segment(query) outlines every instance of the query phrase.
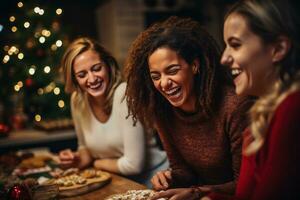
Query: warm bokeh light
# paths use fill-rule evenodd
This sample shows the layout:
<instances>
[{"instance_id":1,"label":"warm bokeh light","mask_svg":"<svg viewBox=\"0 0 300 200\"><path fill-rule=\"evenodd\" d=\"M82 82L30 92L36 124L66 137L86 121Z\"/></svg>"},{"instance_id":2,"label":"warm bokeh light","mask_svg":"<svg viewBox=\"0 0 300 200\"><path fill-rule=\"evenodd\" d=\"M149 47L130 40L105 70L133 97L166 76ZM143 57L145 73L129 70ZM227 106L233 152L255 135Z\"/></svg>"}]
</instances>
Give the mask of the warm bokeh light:
<instances>
[{"instance_id":1,"label":"warm bokeh light","mask_svg":"<svg viewBox=\"0 0 300 200\"><path fill-rule=\"evenodd\" d=\"M29 22L25 22L24 25L25 28L29 28L30 24Z\"/></svg>"},{"instance_id":2,"label":"warm bokeh light","mask_svg":"<svg viewBox=\"0 0 300 200\"><path fill-rule=\"evenodd\" d=\"M37 122L41 121L42 117L41 119L41 115L37 114L35 115L35 119Z\"/></svg>"},{"instance_id":3,"label":"warm bokeh light","mask_svg":"<svg viewBox=\"0 0 300 200\"><path fill-rule=\"evenodd\" d=\"M24 58L24 54L23 53L19 53L18 56L18 57L20 60Z\"/></svg>"},{"instance_id":4,"label":"warm bokeh light","mask_svg":"<svg viewBox=\"0 0 300 200\"><path fill-rule=\"evenodd\" d=\"M42 35L47 36L45 37L49 37L51 34L51 32L49 30L45 29L43 30L42 31Z\"/></svg>"},{"instance_id":5,"label":"warm bokeh light","mask_svg":"<svg viewBox=\"0 0 300 200\"><path fill-rule=\"evenodd\" d=\"M6 63L10 60L10 56L9 55L5 55L3 59L3 62Z\"/></svg>"},{"instance_id":6,"label":"warm bokeh light","mask_svg":"<svg viewBox=\"0 0 300 200\"><path fill-rule=\"evenodd\" d=\"M63 46L62 45L62 41L61 40L57 40L56 42L56 46L59 47Z\"/></svg>"},{"instance_id":7,"label":"warm bokeh light","mask_svg":"<svg viewBox=\"0 0 300 200\"><path fill-rule=\"evenodd\" d=\"M20 86L19 85L15 85L14 88L14 89L17 93L20 89Z\"/></svg>"},{"instance_id":8,"label":"warm bokeh light","mask_svg":"<svg viewBox=\"0 0 300 200\"><path fill-rule=\"evenodd\" d=\"M60 8L56 9L56 13L57 15L61 15L62 14L62 10L63 9Z\"/></svg>"},{"instance_id":9,"label":"warm bokeh light","mask_svg":"<svg viewBox=\"0 0 300 200\"><path fill-rule=\"evenodd\" d=\"M65 104L63 100L59 100L58 102L58 106L61 108L62 108L66 105Z\"/></svg>"},{"instance_id":10,"label":"warm bokeh light","mask_svg":"<svg viewBox=\"0 0 300 200\"><path fill-rule=\"evenodd\" d=\"M35 13L39 13L40 9L39 7L35 7L34 10Z\"/></svg>"},{"instance_id":11,"label":"warm bokeh light","mask_svg":"<svg viewBox=\"0 0 300 200\"><path fill-rule=\"evenodd\" d=\"M42 43L44 43L46 39L44 38L46 37L42 36L39 38L39 42Z\"/></svg>"},{"instance_id":12,"label":"warm bokeh light","mask_svg":"<svg viewBox=\"0 0 300 200\"><path fill-rule=\"evenodd\" d=\"M50 66L45 66L44 68L44 72L47 73L49 73L51 70Z\"/></svg>"},{"instance_id":13,"label":"warm bokeh light","mask_svg":"<svg viewBox=\"0 0 300 200\"><path fill-rule=\"evenodd\" d=\"M23 82L22 81L18 81L17 85L21 88L22 86L23 88Z\"/></svg>"},{"instance_id":14,"label":"warm bokeh light","mask_svg":"<svg viewBox=\"0 0 300 200\"><path fill-rule=\"evenodd\" d=\"M9 20L10 22L14 22L16 20L15 16L10 16Z\"/></svg>"},{"instance_id":15,"label":"warm bokeh light","mask_svg":"<svg viewBox=\"0 0 300 200\"><path fill-rule=\"evenodd\" d=\"M44 14L44 10L42 9L40 9L38 13L40 14L38 15L43 15Z\"/></svg>"},{"instance_id":16,"label":"warm bokeh light","mask_svg":"<svg viewBox=\"0 0 300 200\"><path fill-rule=\"evenodd\" d=\"M21 1L17 3L17 5L19 8L23 7L23 3Z\"/></svg>"},{"instance_id":17,"label":"warm bokeh light","mask_svg":"<svg viewBox=\"0 0 300 200\"><path fill-rule=\"evenodd\" d=\"M34 65L32 65L29 70L30 71L28 71L30 75L34 75L36 70Z\"/></svg>"},{"instance_id":18,"label":"warm bokeh light","mask_svg":"<svg viewBox=\"0 0 300 200\"><path fill-rule=\"evenodd\" d=\"M60 93L60 88L56 87L56 89L55 87L53 91L55 95L59 95Z\"/></svg>"},{"instance_id":19,"label":"warm bokeh light","mask_svg":"<svg viewBox=\"0 0 300 200\"><path fill-rule=\"evenodd\" d=\"M51 44L51 49L52 51L56 51L57 49L57 47L54 43L52 46Z\"/></svg>"},{"instance_id":20,"label":"warm bokeh light","mask_svg":"<svg viewBox=\"0 0 300 200\"><path fill-rule=\"evenodd\" d=\"M17 31L17 27L15 26L14 25L11 29L12 32L16 32Z\"/></svg>"},{"instance_id":21,"label":"warm bokeh light","mask_svg":"<svg viewBox=\"0 0 300 200\"><path fill-rule=\"evenodd\" d=\"M43 95L44 94L44 90L41 88L40 87L37 91L37 92L39 95Z\"/></svg>"}]
</instances>

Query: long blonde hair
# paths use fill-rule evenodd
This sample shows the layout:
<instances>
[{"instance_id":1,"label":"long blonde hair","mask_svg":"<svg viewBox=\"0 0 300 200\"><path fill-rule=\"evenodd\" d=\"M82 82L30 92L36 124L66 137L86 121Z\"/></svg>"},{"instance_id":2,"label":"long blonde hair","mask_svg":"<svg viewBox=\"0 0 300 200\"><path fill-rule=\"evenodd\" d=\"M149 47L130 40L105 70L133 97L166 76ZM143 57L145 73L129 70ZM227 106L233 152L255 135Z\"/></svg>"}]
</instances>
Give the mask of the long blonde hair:
<instances>
[{"instance_id":1,"label":"long blonde hair","mask_svg":"<svg viewBox=\"0 0 300 200\"><path fill-rule=\"evenodd\" d=\"M72 97L76 106L76 108L82 111L85 111L86 107L84 103L84 97L85 93L81 90L76 80L73 69L74 60L78 57L77 56L89 50L92 50L99 54L99 56L104 63L105 63L108 68L109 74L109 82L108 87L106 91L106 100L104 104L105 106L104 110L105 110L107 114L110 114L112 108L113 96L114 92L117 87L121 82L122 78L121 76L121 72L116 60L107 50L94 40L89 38L83 37L75 40L71 43L65 52L61 64L62 70L64 75L65 83L65 91L68 93L74 93Z\"/></svg>"},{"instance_id":2,"label":"long blonde hair","mask_svg":"<svg viewBox=\"0 0 300 200\"><path fill-rule=\"evenodd\" d=\"M246 20L251 31L260 37L265 44L272 43L276 41L281 36L285 36L291 41L291 46L285 57L279 62L274 65L274 71L278 72L279 78L271 91L260 98L251 109L250 113L252 122L251 123L251 129L253 140L247 147L244 152L247 155L257 152L263 144L272 118L276 109L283 100L291 93L300 89L300 44L299 37L300 33L299 29L300 19L298 12L299 8L299 3L294 0L244 0L237 3L230 9L225 17L225 20L231 13L236 13L242 15Z\"/></svg>"}]
</instances>

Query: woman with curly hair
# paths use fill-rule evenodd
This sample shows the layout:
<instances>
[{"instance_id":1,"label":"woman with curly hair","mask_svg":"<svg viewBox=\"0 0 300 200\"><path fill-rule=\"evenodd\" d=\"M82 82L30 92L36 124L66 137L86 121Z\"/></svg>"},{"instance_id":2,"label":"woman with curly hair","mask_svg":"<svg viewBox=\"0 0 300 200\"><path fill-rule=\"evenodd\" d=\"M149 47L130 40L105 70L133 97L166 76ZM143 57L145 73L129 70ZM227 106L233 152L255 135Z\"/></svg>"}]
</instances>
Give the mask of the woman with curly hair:
<instances>
[{"instance_id":1,"label":"woman with curly hair","mask_svg":"<svg viewBox=\"0 0 300 200\"><path fill-rule=\"evenodd\" d=\"M234 93L234 89L223 68L219 65L220 52L213 38L200 27L199 23L191 19L172 17L163 22L155 24L140 34L132 44L126 64L125 72L127 80L127 87L126 92L129 111L135 121L139 120L149 128L156 129L168 156L171 168L156 174L152 179L153 189L158 190L167 190L156 194L154 199L164 197L178 199L194 199L198 198L208 191L218 191L230 194L234 193L240 165L241 137L244 130L247 126L247 119L245 115L252 103L248 98L238 98Z\"/></svg>"},{"instance_id":2,"label":"woman with curly hair","mask_svg":"<svg viewBox=\"0 0 300 200\"><path fill-rule=\"evenodd\" d=\"M150 185L150 179L154 173L166 164L166 157L165 152L161 151L154 141L154 137L150 137L144 132L143 128L139 122L134 127L132 120L126 118L128 112L126 102L124 98L126 83L122 83L120 69L114 57L108 51L95 41L89 38L78 38L70 44L66 51L62 60L62 66L66 83L65 88L67 92L72 93L71 100L71 110L77 136L78 136L78 149L76 153L66 149L59 154L62 166L84 168L92 165L96 168L127 176L141 183Z\"/></svg>"},{"instance_id":3,"label":"woman with curly hair","mask_svg":"<svg viewBox=\"0 0 300 200\"><path fill-rule=\"evenodd\" d=\"M226 45L221 62L237 72L234 80L237 95L254 95L260 97L251 110L251 134L245 134L243 149L243 155L241 171L236 193L232 199L252 200L279 199L300 199L300 144L300 71L300 2L293 0L247 0L238 2L229 11L225 19L224 28L224 38ZM211 194L211 199L224 199L226 198Z\"/></svg>"}]
</instances>

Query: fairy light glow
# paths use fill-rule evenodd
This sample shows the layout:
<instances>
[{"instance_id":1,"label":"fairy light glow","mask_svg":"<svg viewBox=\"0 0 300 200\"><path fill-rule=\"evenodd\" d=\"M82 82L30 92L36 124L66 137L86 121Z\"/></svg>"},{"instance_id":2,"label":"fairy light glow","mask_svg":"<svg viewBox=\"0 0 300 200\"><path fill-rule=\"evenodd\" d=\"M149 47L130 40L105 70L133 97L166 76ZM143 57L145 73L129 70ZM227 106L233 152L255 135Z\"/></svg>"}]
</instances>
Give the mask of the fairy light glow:
<instances>
[{"instance_id":1,"label":"fairy light glow","mask_svg":"<svg viewBox=\"0 0 300 200\"><path fill-rule=\"evenodd\" d=\"M56 42L56 46L59 47L63 46L62 45L62 41L61 40L57 40Z\"/></svg>"},{"instance_id":2,"label":"fairy light glow","mask_svg":"<svg viewBox=\"0 0 300 200\"><path fill-rule=\"evenodd\" d=\"M42 118L41 115L37 114L35 115L35 119L37 122L41 121Z\"/></svg>"},{"instance_id":3,"label":"fairy light glow","mask_svg":"<svg viewBox=\"0 0 300 200\"><path fill-rule=\"evenodd\" d=\"M10 56L9 55L5 55L3 59L3 62L6 63L10 60Z\"/></svg>"},{"instance_id":4,"label":"fairy light glow","mask_svg":"<svg viewBox=\"0 0 300 200\"><path fill-rule=\"evenodd\" d=\"M46 39L44 38L46 37L42 36L39 38L39 42L42 43L44 43Z\"/></svg>"},{"instance_id":5,"label":"fairy light glow","mask_svg":"<svg viewBox=\"0 0 300 200\"><path fill-rule=\"evenodd\" d=\"M62 10L63 9L60 8L56 9L56 13L57 15L61 15L62 14Z\"/></svg>"},{"instance_id":6,"label":"fairy light glow","mask_svg":"<svg viewBox=\"0 0 300 200\"><path fill-rule=\"evenodd\" d=\"M24 58L24 54L23 53L19 53L18 55L18 59L22 60Z\"/></svg>"},{"instance_id":7,"label":"fairy light glow","mask_svg":"<svg viewBox=\"0 0 300 200\"><path fill-rule=\"evenodd\" d=\"M61 108L62 108L66 105L65 104L63 100L59 100L58 102L58 106Z\"/></svg>"},{"instance_id":8,"label":"fairy light glow","mask_svg":"<svg viewBox=\"0 0 300 200\"><path fill-rule=\"evenodd\" d=\"M30 24L29 22L25 22L24 25L25 28L29 28Z\"/></svg>"},{"instance_id":9,"label":"fairy light glow","mask_svg":"<svg viewBox=\"0 0 300 200\"><path fill-rule=\"evenodd\" d=\"M30 75L34 75L36 70L34 69L36 68L32 67L28 70L28 72Z\"/></svg>"},{"instance_id":10,"label":"fairy light glow","mask_svg":"<svg viewBox=\"0 0 300 200\"><path fill-rule=\"evenodd\" d=\"M16 32L17 31L17 27L15 26L14 25L11 29L12 32Z\"/></svg>"},{"instance_id":11,"label":"fairy light glow","mask_svg":"<svg viewBox=\"0 0 300 200\"><path fill-rule=\"evenodd\" d=\"M39 7L35 7L34 10L34 12L38 14L40 10L40 8Z\"/></svg>"},{"instance_id":12,"label":"fairy light glow","mask_svg":"<svg viewBox=\"0 0 300 200\"><path fill-rule=\"evenodd\" d=\"M20 89L20 86L19 85L15 85L14 88L14 89L17 93Z\"/></svg>"},{"instance_id":13,"label":"fairy light glow","mask_svg":"<svg viewBox=\"0 0 300 200\"><path fill-rule=\"evenodd\" d=\"M16 20L15 16L10 16L9 20L10 22L14 22Z\"/></svg>"},{"instance_id":14,"label":"fairy light glow","mask_svg":"<svg viewBox=\"0 0 300 200\"><path fill-rule=\"evenodd\" d=\"M21 1L17 3L17 5L19 8L23 7L23 3Z\"/></svg>"},{"instance_id":15,"label":"fairy light glow","mask_svg":"<svg viewBox=\"0 0 300 200\"><path fill-rule=\"evenodd\" d=\"M40 87L37 91L37 92L39 95L43 95L44 94L44 90L41 88Z\"/></svg>"},{"instance_id":16,"label":"fairy light glow","mask_svg":"<svg viewBox=\"0 0 300 200\"><path fill-rule=\"evenodd\" d=\"M50 66L45 66L44 68L44 72L47 73L49 73L51 70Z\"/></svg>"},{"instance_id":17,"label":"fairy light glow","mask_svg":"<svg viewBox=\"0 0 300 200\"><path fill-rule=\"evenodd\" d=\"M23 82L22 81L18 81L17 85L21 88L22 86L23 88Z\"/></svg>"},{"instance_id":18,"label":"fairy light glow","mask_svg":"<svg viewBox=\"0 0 300 200\"><path fill-rule=\"evenodd\" d=\"M61 88L55 87L53 91L55 95L59 95L60 93L60 89Z\"/></svg>"}]
</instances>

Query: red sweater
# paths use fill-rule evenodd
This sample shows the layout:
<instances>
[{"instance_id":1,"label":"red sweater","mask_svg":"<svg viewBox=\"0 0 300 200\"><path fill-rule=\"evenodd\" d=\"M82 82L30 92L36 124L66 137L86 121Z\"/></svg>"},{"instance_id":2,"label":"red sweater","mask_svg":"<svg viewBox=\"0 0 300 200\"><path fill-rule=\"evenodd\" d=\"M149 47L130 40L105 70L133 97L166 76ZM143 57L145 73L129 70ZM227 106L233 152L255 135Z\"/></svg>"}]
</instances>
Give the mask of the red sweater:
<instances>
[{"instance_id":1,"label":"red sweater","mask_svg":"<svg viewBox=\"0 0 300 200\"><path fill-rule=\"evenodd\" d=\"M253 101L245 98L240 98L236 96L232 88L224 88L223 95L219 98L220 102L214 116L208 119L204 115L201 110L194 114L183 113L178 110L174 110L174 114L171 119L168 127L158 122L158 131L164 147L168 155L172 172L173 187L184 187L209 185L215 191L231 194L234 194L236 182L239 172L241 159L242 133L248 125L246 118L246 114Z\"/></svg>"},{"instance_id":2,"label":"red sweater","mask_svg":"<svg viewBox=\"0 0 300 200\"><path fill-rule=\"evenodd\" d=\"M213 199L234 199L253 200L296 199L300 199L300 116L300 90L288 96L278 107L272 119L267 135L266 140L263 146L255 155L249 156L243 156L241 170L235 197L226 197L215 194L209 195Z\"/></svg>"}]
</instances>

